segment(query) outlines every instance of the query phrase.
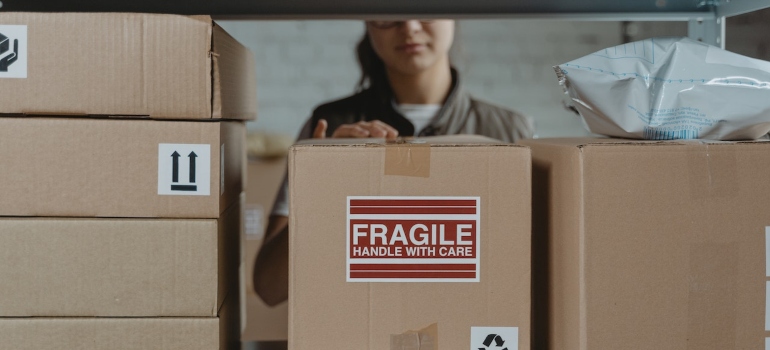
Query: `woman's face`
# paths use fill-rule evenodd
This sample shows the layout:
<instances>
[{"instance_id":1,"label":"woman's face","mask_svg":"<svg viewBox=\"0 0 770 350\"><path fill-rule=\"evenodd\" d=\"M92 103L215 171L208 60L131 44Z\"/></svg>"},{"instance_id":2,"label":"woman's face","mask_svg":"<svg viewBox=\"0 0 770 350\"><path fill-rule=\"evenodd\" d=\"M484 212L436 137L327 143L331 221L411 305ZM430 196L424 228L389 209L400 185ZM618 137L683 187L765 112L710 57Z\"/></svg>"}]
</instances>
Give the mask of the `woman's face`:
<instances>
[{"instance_id":1,"label":"woman's face","mask_svg":"<svg viewBox=\"0 0 770 350\"><path fill-rule=\"evenodd\" d=\"M448 60L448 53L453 42L454 30L454 20L409 20L405 21L367 21L367 28L373 48L389 70L394 70L399 73L411 75L419 73L433 66L443 60Z\"/></svg>"}]
</instances>

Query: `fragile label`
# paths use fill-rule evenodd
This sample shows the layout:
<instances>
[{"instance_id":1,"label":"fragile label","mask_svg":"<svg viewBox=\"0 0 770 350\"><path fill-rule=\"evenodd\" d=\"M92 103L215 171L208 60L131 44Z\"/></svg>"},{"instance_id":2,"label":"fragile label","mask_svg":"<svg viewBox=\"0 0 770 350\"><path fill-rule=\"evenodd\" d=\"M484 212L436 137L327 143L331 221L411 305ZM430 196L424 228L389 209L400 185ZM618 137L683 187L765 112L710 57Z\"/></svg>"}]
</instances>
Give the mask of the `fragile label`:
<instances>
[{"instance_id":1,"label":"fragile label","mask_svg":"<svg viewBox=\"0 0 770 350\"><path fill-rule=\"evenodd\" d=\"M0 25L0 78L27 78L27 25Z\"/></svg>"},{"instance_id":2,"label":"fragile label","mask_svg":"<svg viewBox=\"0 0 770 350\"><path fill-rule=\"evenodd\" d=\"M158 195L203 195L208 196L210 192L211 153L209 144L159 144L158 163Z\"/></svg>"},{"instance_id":3,"label":"fragile label","mask_svg":"<svg viewBox=\"0 0 770 350\"><path fill-rule=\"evenodd\" d=\"M347 282L478 282L480 271L480 216L479 197L360 197L352 196L347 198Z\"/></svg>"}]
</instances>

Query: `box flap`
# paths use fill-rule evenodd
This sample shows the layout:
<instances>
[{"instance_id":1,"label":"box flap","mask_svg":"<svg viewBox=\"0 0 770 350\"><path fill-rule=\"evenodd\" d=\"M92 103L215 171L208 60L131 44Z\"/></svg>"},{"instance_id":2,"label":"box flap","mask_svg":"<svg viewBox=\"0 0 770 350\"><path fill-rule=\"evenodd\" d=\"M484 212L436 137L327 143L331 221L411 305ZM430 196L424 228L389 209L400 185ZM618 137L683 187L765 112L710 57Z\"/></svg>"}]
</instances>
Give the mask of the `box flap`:
<instances>
[{"instance_id":1,"label":"box flap","mask_svg":"<svg viewBox=\"0 0 770 350\"><path fill-rule=\"evenodd\" d=\"M213 25L212 58L213 73L212 78L213 89L212 110L212 118L251 120L256 119L257 109L255 62L252 52L234 39L219 26Z\"/></svg>"}]
</instances>

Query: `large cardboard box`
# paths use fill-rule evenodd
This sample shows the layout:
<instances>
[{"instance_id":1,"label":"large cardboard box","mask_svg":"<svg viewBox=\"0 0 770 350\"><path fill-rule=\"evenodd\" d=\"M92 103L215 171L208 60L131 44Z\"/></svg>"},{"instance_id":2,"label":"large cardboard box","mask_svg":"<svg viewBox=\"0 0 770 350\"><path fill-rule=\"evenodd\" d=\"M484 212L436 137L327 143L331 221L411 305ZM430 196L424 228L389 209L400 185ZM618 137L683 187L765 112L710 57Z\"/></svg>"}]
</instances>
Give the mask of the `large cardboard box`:
<instances>
[{"instance_id":1,"label":"large cardboard box","mask_svg":"<svg viewBox=\"0 0 770 350\"><path fill-rule=\"evenodd\" d=\"M248 158L247 177L249 185L246 190L245 221L245 235L243 256L244 262L243 268L242 285L243 290L242 297L244 310L243 323L244 330L241 337L242 341L284 341L288 339L288 303L282 303L273 307L266 305L254 291L253 280L254 263L262 243L268 218L278 189L282 185L286 172L286 157L276 157L272 158Z\"/></svg>"},{"instance_id":2,"label":"large cardboard box","mask_svg":"<svg viewBox=\"0 0 770 350\"><path fill-rule=\"evenodd\" d=\"M229 295L237 295L239 254L239 238L241 226L241 205L238 200L218 219L106 219L84 218L0 218L0 282L0 317L23 317L27 316L50 317L140 317L183 316L216 317L224 299Z\"/></svg>"},{"instance_id":3,"label":"large cardboard box","mask_svg":"<svg viewBox=\"0 0 770 350\"><path fill-rule=\"evenodd\" d=\"M218 218L222 212L237 200L242 190L245 158L244 142L245 126L242 122L214 122L208 121L190 122L124 119L44 118L0 118L0 215L9 216L132 217L197 218Z\"/></svg>"},{"instance_id":4,"label":"large cardboard box","mask_svg":"<svg viewBox=\"0 0 770 350\"><path fill-rule=\"evenodd\" d=\"M764 349L770 336L768 300L770 282L766 246L770 232L770 180L770 142L655 142L597 139L543 139L522 142L532 148L534 177L533 269L535 288L535 344L542 349Z\"/></svg>"},{"instance_id":5,"label":"large cardboard box","mask_svg":"<svg viewBox=\"0 0 770 350\"><path fill-rule=\"evenodd\" d=\"M220 311L220 316L207 318L191 317L135 318L128 317L114 318L79 318L75 317L63 318L0 318L0 350L76 349L81 350L102 350L106 349L127 350L240 350L240 343L238 339L238 313L236 303L227 299Z\"/></svg>"},{"instance_id":6,"label":"large cardboard box","mask_svg":"<svg viewBox=\"0 0 770 350\"><path fill-rule=\"evenodd\" d=\"M254 119L256 115L255 63L252 53L206 16L187 17L174 15L122 13L24 13L2 12L0 16L0 34L7 39L0 43L0 56L16 55L10 60L0 61L0 114L58 115L109 116L142 116L159 119Z\"/></svg>"},{"instance_id":7,"label":"large cardboard box","mask_svg":"<svg viewBox=\"0 0 770 350\"><path fill-rule=\"evenodd\" d=\"M524 350L530 348L530 190L531 174L529 149L519 146L491 143L490 139L467 137L448 137L400 144L335 144L343 141L332 140L325 144L298 145L291 148L289 162L291 202L290 241L289 347L294 350L311 349L387 350L394 349L462 350L483 348L488 345Z\"/></svg>"}]
</instances>

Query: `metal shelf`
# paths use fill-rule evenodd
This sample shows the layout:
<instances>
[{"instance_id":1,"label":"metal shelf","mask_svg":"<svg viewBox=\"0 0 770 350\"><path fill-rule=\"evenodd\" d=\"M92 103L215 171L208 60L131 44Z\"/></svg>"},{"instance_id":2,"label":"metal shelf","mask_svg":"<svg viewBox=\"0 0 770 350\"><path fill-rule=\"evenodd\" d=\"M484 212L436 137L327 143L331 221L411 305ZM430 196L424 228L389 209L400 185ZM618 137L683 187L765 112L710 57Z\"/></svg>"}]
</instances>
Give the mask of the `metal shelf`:
<instances>
[{"instance_id":1,"label":"metal shelf","mask_svg":"<svg viewBox=\"0 0 770 350\"><path fill-rule=\"evenodd\" d=\"M378 16L429 15L460 17L474 16L487 17L526 17L539 18L543 17L609 19L617 20L639 18L690 18L701 17L707 19L744 13L770 6L770 0L545 0L367 0L144 0L122 1L87 0L2 0L2 11L29 11L144 12L188 14L208 14L220 17L263 18L278 16L299 18L314 17L342 18Z\"/></svg>"},{"instance_id":2,"label":"metal shelf","mask_svg":"<svg viewBox=\"0 0 770 350\"><path fill-rule=\"evenodd\" d=\"M724 27L724 18L770 7L770 0L541 0L222 0L143 0L121 1L89 0L0 0L0 11L71 12L139 12L211 15L218 19L358 19L412 17L493 18L552 19L598 21L689 21L690 37L723 47Z\"/></svg>"}]
</instances>

